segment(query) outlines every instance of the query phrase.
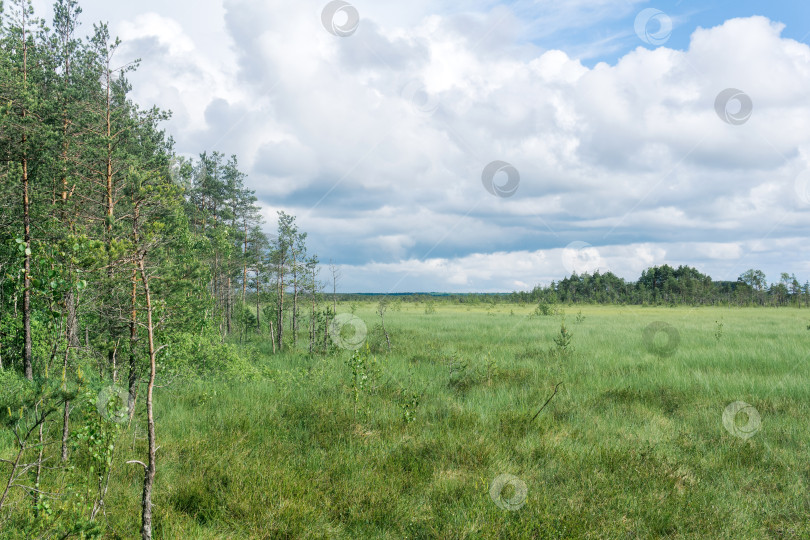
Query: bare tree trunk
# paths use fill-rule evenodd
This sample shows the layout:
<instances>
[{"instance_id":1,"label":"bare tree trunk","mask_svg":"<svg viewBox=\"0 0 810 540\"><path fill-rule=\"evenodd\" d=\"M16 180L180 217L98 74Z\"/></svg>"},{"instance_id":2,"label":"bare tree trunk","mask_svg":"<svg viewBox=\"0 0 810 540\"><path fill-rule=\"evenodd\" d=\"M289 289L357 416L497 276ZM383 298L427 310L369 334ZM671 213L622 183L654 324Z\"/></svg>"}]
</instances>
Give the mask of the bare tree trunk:
<instances>
[{"instance_id":1,"label":"bare tree trunk","mask_svg":"<svg viewBox=\"0 0 810 540\"><path fill-rule=\"evenodd\" d=\"M293 304L291 328L293 336L293 346L297 345L298 325L298 297L299 293L297 252L293 249L291 252L292 256L292 273L293 277L292 281L293 287Z\"/></svg>"},{"instance_id":2,"label":"bare tree trunk","mask_svg":"<svg viewBox=\"0 0 810 540\"><path fill-rule=\"evenodd\" d=\"M32 493L34 506L36 507L41 500L41 494L40 490L42 467L45 446L44 443L44 438L43 431L44 421L39 426L39 450L38 459L36 465L35 484L35 488Z\"/></svg>"},{"instance_id":3,"label":"bare tree trunk","mask_svg":"<svg viewBox=\"0 0 810 540\"><path fill-rule=\"evenodd\" d=\"M261 327L260 320L261 316L260 305L260 270L257 265L256 274L256 297L257 319L257 333L261 335Z\"/></svg>"},{"instance_id":4,"label":"bare tree trunk","mask_svg":"<svg viewBox=\"0 0 810 540\"><path fill-rule=\"evenodd\" d=\"M328 350L328 337L329 323L329 319L328 304L327 306L325 315L324 332L324 351Z\"/></svg>"},{"instance_id":5,"label":"bare tree trunk","mask_svg":"<svg viewBox=\"0 0 810 540\"><path fill-rule=\"evenodd\" d=\"M141 532L143 540L152 540L152 493L156 471L156 443L153 410L153 393L156 371L156 352L154 342L154 331L152 317L152 306L148 275L145 270L144 259L145 255L141 254L138 263L146 300L147 332L150 367L150 372L146 399L148 434L148 464L144 466L145 474L142 501L142 527Z\"/></svg>"},{"instance_id":6,"label":"bare tree trunk","mask_svg":"<svg viewBox=\"0 0 810 540\"><path fill-rule=\"evenodd\" d=\"M22 145L23 151L22 164L23 210L24 242L25 249L24 268L23 317L24 347L23 355L24 375L29 380L33 380L32 353L31 318L31 261L32 253L31 249L30 216L29 175L27 147L27 134L23 125ZM27 13L23 7L22 18L23 86L27 91L27 54L28 50L27 31ZM28 117L25 107L22 112L23 119Z\"/></svg>"},{"instance_id":7,"label":"bare tree trunk","mask_svg":"<svg viewBox=\"0 0 810 540\"><path fill-rule=\"evenodd\" d=\"M33 380L32 351L31 316L31 261L32 253L31 249L30 216L29 182L28 173L28 162L27 157L23 157L23 212L25 256L24 263L23 319L24 345L23 360L25 377L29 380ZM23 136L23 144L25 145L27 137Z\"/></svg>"},{"instance_id":8,"label":"bare tree trunk","mask_svg":"<svg viewBox=\"0 0 810 540\"><path fill-rule=\"evenodd\" d=\"M317 294L319 286L318 287L317 272L317 259L311 260L311 273L310 277L311 293L310 336L310 353L312 353L316 350L318 338L317 331L317 323L318 317L316 316L317 310Z\"/></svg>"},{"instance_id":9,"label":"bare tree trunk","mask_svg":"<svg viewBox=\"0 0 810 540\"><path fill-rule=\"evenodd\" d=\"M336 313L336 285L341 276L340 270L334 263L330 261L330 270L332 274L333 282L333 312Z\"/></svg>"},{"instance_id":10,"label":"bare tree trunk","mask_svg":"<svg viewBox=\"0 0 810 540\"><path fill-rule=\"evenodd\" d=\"M112 377L113 383L118 383L118 377L117 354L120 341L120 337L116 342L116 343L112 351L111 357L112 367Z\"/></svg>"},{"instance_id":11,"label":"bare tree trunk","mask_svg":"<svg viewBox=\"0 0 810 540\"><path fill-rule=\"evenodd\" d=\"M243 274L242 297L242 304L244 304L246 300L247 273L247 250L248 238L247 227L247 223L245 220L244 225L244 232L243 255Z\"/></svg>"},{"instance_id":12,"label":"bare tree trunk","mask_svg":"<svg viewBox=\"0 0 810 540\"><path fill-rule=\"evenodd\" d=\"M284 261L282 259L279 265L278 274L279 278L278 285L278 297L277 320L277 333L278 349L280 353L283 349L283 317L284 295ZM283 259L283 253L281 256Z\"/></svg>"}]
</instances>

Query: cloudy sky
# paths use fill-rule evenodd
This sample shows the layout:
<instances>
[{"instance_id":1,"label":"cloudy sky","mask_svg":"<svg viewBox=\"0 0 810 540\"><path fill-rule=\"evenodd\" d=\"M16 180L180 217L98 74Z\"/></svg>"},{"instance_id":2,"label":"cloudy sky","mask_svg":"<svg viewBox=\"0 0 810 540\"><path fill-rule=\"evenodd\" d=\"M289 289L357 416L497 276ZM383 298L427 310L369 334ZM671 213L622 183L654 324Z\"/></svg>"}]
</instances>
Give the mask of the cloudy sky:
<instances>
[{"instance_id":1,"label":"cloudy sky","mask_svg":"<svg viewBox=\"0 0 810 540\"><path fill-rule=\"evenodd\" d=\"M691 265L717 279L734 279L747 268L761 268L772 281L785 271L810 280L810 3L753 1L525 0L498 2L491 0L355 0L351 2L255 0L83 0L85 29L103 19L124 42L119 59L142 58L140 70L131 76L135 101L174 112L166 127L185 156L216 150L237 156L262 204L270 231L278 209L295 214L313 252L342 266L341 290L368 292L439 291L507 291L529 289L577 271L609 270L631 280L652 264ZM48 1L36 2L40 15L49 16Z\"/></svg>"}]
</instances>

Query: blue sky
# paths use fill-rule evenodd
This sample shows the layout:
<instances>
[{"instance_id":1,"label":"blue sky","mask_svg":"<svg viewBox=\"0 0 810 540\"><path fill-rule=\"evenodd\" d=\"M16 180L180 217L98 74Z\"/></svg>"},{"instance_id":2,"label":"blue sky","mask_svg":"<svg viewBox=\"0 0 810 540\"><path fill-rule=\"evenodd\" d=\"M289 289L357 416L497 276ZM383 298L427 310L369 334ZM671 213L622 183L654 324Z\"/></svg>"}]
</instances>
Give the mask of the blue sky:
<instances>
[{"instance_id":1,"label":"blue sky","mask_svg":"<svg viewBox=\"0 0 810 540\"><path fill-rule=\"evenodd\" d=\"M648 44L640 43L634 31L635 17L642 8L654 8L666 13L673 22L673 29L664 46L684 50L688 48L691 34L697 27L709 28L720 25L729 19L757 15L765 16L773 21L787 24L782 36L807 43L810 36L810 3L785 1L767 2L751 0L729 0L712 2L682 0L659 2L617 2L607 8L605 16L582 27L561 28L551 34L551 40L544 37L532 40L532 34L540 31L537 27L543 24L532 24L533 19L542 21L542 2L509 2L528 22L527 38L540 47L557 48L568 51L575 56L580 52L583 63L590 67L601 61L613 64L626 53L639 46L654 47ZM582 9L588 11L587 1Z\"/></svg>"},{"instance_id":2,"label":"blue sky","mask_svg":"<svg viewBox=\"0 0 810 540\"><path fill-rule=\"evenodd\" d=\"M340 290L366 292L443 291L507 291L531 288L577 271L610 271L633 280L649 265L688 264L719 279L734 279L749 267L761 268L772 281L785 271L810 280L807 243L810 221L810 4L800 2L587 0L521 0L503 3L481 0L356 1L342 8L355 11L360 25L343 35L324 24L325 0L197 0L122 2L84 0L85 24L104 19L123 40L121 62L140 56L142 68L132 76L135 99L145 106L155 104L174 113L167 126L185 155L214 150L237 155L262 204L268 231L278 210L296 214L300 228L309 232L310 250L342 267ZM510 173L517 189L502 197ZM339 27L346 22L339 8L331 22Z\"/></svg>"}]
</instances>

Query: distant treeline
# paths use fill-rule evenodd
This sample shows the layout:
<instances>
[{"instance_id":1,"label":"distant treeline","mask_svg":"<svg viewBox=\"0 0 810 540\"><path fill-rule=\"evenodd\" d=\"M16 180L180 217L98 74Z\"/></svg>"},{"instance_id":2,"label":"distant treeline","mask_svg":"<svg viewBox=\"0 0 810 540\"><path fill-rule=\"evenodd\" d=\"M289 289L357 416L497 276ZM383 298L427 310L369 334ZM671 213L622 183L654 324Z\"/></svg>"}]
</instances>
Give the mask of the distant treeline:
<instances>
[{"instance_id":1,"label":"distant treeline","mask_svg":"<svg viewBox=\"0 0 810 540\"><path fill-rule=\"evenodd\" d=\"M426 302L439 301L465 304L488 303L567 303L653 305L723 305L746 306L785 306L810 307L810 283L806 279L803 285L793 274L781 273L780 280L768 283L762 270L751 269L741 274L736 281L716 281L692 267L663 265L645 269L637 281L627 281L610 272L574 274L559 281L553 281L547 286L537 286L531 291L492 294L480 293L459 294L437 293L394 293L383 296L394 297L404 302ZM360 301L384 295L368 294L342 294L337 297L344 301Z\"/></svg>"}]
</instances>

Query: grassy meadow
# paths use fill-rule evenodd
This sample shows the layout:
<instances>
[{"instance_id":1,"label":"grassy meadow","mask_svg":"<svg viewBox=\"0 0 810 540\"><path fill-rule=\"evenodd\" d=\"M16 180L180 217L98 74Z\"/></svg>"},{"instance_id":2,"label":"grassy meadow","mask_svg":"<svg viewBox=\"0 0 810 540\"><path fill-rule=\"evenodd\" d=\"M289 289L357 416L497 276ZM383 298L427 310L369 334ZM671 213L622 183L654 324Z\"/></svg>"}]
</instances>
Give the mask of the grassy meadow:
<instances>
[{"instance_id":1,"label":"grassy meadow","mask_svg":"<svg viewBox=\"0 0 810 540\"><path fill-rule=\"evenodd\" d=\"M211 380L170 385L157 391L158 472L155 493L156 538L810 538L810 365L810 310L564 306L564 313L531 316L535 306L475 306L436 304L436 313L425 314L425 305L394 304L385 317L393 348L387 353L372 302L353 306L368 326L369 351L357 379L365 384L354 393L349 350L311 358L303 350L272 356L269 342L249 342L252 372L242 380ZM125 539L138 530L142 471L123 462L143 453L143 429L132 426L121 435L106 510L109 528ZM740 413L724 426L723 411L738 400L752 405L756 413ZM663 331L645 341L644 329L659 321L677 330L674 342ZM563 318L572 338L566 352L555 343ZM516 479L491 492L496 477ZM558 393L535 418L559 382Z\"/></svg>"}]
</instances>

